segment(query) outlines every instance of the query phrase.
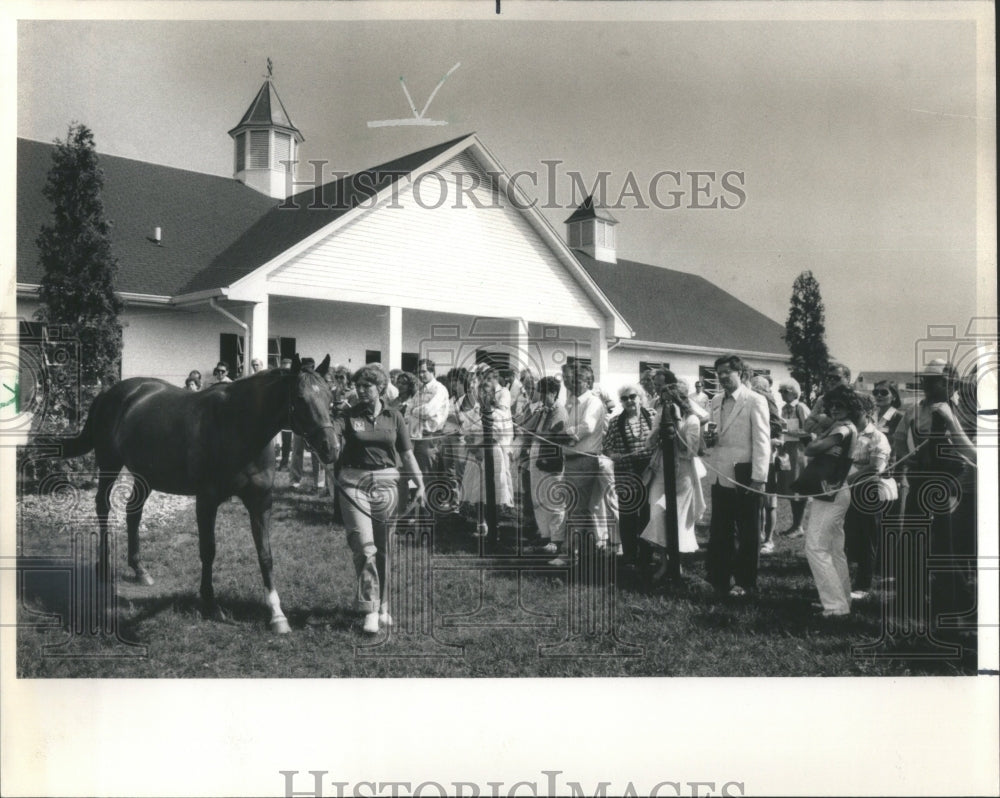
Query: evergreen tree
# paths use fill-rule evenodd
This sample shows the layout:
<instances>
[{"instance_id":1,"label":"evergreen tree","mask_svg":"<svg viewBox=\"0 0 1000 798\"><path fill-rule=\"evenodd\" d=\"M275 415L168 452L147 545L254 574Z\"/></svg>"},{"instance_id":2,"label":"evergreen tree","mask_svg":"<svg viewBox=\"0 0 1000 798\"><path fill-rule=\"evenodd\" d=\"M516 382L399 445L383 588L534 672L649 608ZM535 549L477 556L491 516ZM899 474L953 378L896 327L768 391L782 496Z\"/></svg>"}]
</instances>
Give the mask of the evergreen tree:
<instances>
[{"instance_id":1,"label":"evergreen tree","mask_svg":"<svg viewBox=\"0 0 1000 798\"><path fill-rule=\"evenodd\" d=\"M95 396L106 385L118 380L123 336L118 316L124 305L114 292L117 264L111 250L109 222L105 218L102 200L103 174L100 170L92 132L84 124L72 123L64 142L56 138L52 166L42 193L54 205L52 222L42 226L36 242L43 271L39 293L41 304L35 318L47 324L51 337L68 343L48 369L44 417L40 428L50 434L65 434L80 423Z\"/></svg>"},{"instance_id":2,"label":"evergreen tree","mask_svg":"<svg viewBox=\"0 0 1000 798\"><path fill-rule=\"evenodd\" d=\"M821 390L829 362L829 354L825 340L824 306L821 297L819 284L810 271L804 271L794 281L789 313L783 337L792 356L789 362L791 376L800 384L803 401L811 401L813 390Z\"/></svg>"}]
</instances>

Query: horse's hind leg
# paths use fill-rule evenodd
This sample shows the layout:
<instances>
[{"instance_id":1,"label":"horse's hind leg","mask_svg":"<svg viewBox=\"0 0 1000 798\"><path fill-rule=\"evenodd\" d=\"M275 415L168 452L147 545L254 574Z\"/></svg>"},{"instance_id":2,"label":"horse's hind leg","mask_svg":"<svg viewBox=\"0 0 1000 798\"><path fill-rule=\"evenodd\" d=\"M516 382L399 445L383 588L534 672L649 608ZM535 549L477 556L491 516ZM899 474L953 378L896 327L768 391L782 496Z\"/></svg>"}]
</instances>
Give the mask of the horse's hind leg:
<instances>
[{"instance_id":1,"label":"horse's hind leg","mask_svg":"<svg viewBox=\"0 0 1000 798\"><path fill-rule=\"evenodd\" d=\"M98 478L98 485L96 497L96 512L98 520L99 533L98 550L98 560L96 567L98 582L104 584L111 582L111 572L108 535L108 526L110 510L110 498L112 489L118 476L117 472L102 469Z\"/></svg>"},{"instance_id":2,"label":"horse's hind leg","mask_svg":"<svg viewBox=\"0 0 1000 798\"><path fill-rule=\"evenodd\" d=\"M291 631L288 621L282 611L278 594L273 584L273 563L269 540L269 528L272 509L272 493L270 489L264 490L251 484L241 492L240 497L249 512L251 524L251 530L257 554L266 593L266 601L271 611L270 628L274 633L285 634Z\"/></svg>"},{"instance_id":3,"label":"horse's hind leg","mask_svg":"<svg viewBox=\"0 0 1000 798\"><path fill-rule=\"evenodd\" d=\"M215 535L215 525L219 500L213 496L197 495L196 500L196 511L199 534L199 547L202 569L200 592L202 603L202 613L204 617L219 620L225 620L225 615L215 601L212 572L216 550Z\"/></svg>"},{"instance_id":4,"label":"horse's hind leg","mask_svg":"<svg viewBox=\"0 0 1000 798\"><path fill-rule=\"evenodd\" d=\"M150 491L148 486L138 475L134 475L133 487L126 506L126 513L128 540L128 564L132 569L137 582L149 586L153 585L154 581L140 560L139 528L145 501L148 499Z\"/></svg>"}]
</instances>

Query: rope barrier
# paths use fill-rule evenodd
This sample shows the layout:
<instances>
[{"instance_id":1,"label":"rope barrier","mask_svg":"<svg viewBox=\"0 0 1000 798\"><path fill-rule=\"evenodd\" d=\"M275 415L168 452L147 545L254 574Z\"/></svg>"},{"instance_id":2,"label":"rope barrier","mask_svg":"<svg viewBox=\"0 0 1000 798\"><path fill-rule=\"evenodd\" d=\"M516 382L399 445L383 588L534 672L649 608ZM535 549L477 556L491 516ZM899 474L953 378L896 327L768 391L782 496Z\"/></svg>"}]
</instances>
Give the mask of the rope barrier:
<instances>
[{"instance_id":1,"label":"rope barrier","mask_svg":"<svg viewBox=\"0 0 1000 798\"><path fill-rule=\"evenodd\" d=\"M681 436L677 436L677 440L692 457L698 457L705 468L721 479L738 484L742 489L763 496L774 497L789 500L799 500L824 496L832 496L847 488L866 483L895 478L895 472L902 463L917 455L929 441L923 441L916 448L899 459L883 472L864 475L850 483L846 481L837 487L820 493L807 495L776 493L754 488L737 483L713 466L706 457L701 457L689 447L687 441ZM516 422L512 422L515 431L550 445L558 447L576 456L590 457L596 460L607 455L576 451ZM360 512L370 518L375 516L361 508L346 492L345 488L336 478L328 473L327 480L333 480L336 490ZM405 519L417 509L418 499L410 502L403 512L394 516L395 520ZM462 433L436 436L413 440L436 440L449 438L462 437ZM960 455L961 459L969 466L977 468L975 463ZM503 447L503 444L494 443L490 445Z\"/></svg>"}]
</instances>

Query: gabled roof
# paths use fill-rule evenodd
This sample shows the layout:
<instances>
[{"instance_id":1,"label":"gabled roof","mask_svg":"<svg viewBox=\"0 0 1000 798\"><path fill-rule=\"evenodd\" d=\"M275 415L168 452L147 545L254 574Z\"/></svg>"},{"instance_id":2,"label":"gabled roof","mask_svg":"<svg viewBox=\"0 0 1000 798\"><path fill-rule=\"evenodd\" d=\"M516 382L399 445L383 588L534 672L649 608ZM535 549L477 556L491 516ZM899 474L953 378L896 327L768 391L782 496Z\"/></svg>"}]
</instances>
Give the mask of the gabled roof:
<instances>
[{"instance_id":1,"label":"gabled roof","mask_svg":"<svg viewBox=\"0 0 1000 798\"><path fill-rule=\"evenodd\" d=\"M589 195L574 212L564 223L567 224L581 220L597 218L615 224L619 222L606 209L594 203L593 195Z\"/></svg>"},{"instance_id":2,"label":"gabled roof","mask_svg":"<svg viewBox=\"0 0 1000 798\"><path fill-rule=\"evenodd\" d=\"M230 285L365 202L380 191L406 176L468 136L467 134L292 196L263 215L240 237L219 253L204 270L195 275L178 293L191 293Z\"/></svg>"},{"instance_id":3,"label":"gabled roof","mask_svg":"<svg viewBox=\"0 0 1000 798\"><path fill-rule=\"evenodd\" d=\"M276 201L231 178L220 177L103 154L98 159L106 181L102 196L106 217L111 223L112 250L120 265L116 287L119 292L168 296L174 295L225 248L244 234L264 214L276 205ZM42 192L52 161L53 144L18 138L17 165L17 282L38 285L42 275L35 242L42 224L51 223L53 208ZM162 242L159 246L151 240L155 226L162 229Z\"/></svg>"},{"instance_id":4,"label":"gabled roof","mask_svg":"<svg viewBox=\"0 0 1000 798\"><path fill-rule=\"evenodd\" d=\"M637 340L713 348L722 352L730 350L751 351L787 355L787 348L781 336L784 330L781 325L700 276L619 258L616 265L598 261L578 250L573 250L576 257L614 305L623 313Z\"/></svg>"},{"instance_id":5,"label":"gabled roof","mask_svg":"<svg viewBox=\"0 0 1000 798\"><path fill-rule=\"evenodd\" d=\"M276 91L271 80L267 79L263 84L240 121L228 134L232 135L242 127L279 127L298 134L298 140L303 141L301 133L293 124Z\"/></svg>"}]
</instances>

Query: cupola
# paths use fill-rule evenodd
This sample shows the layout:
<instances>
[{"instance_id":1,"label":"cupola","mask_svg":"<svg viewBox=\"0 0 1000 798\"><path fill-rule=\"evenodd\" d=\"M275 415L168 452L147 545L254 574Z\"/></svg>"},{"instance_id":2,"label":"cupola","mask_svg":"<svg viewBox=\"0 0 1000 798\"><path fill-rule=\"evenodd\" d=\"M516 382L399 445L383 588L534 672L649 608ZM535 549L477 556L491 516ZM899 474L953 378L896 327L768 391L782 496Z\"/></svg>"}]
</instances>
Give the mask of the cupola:
<instances>
[{"instance_id":1,"label":"cupola","mask_svg":"<svg viewBox=\"0 0 1000 798\"><path fill-rule=\"evenodd\" d=\"M593 195L589 195L565 222L567 229L567 242L570 248L579 250L599 261L616 263L616 241L615 226L619 223L608 211L594 202Z\"/></svg>"},{"instance_id":2,"label":"cupola","mask_svg":"<svg viewBox=\"0 0 1000 798\"><path fill-rule=\"evenodd\" d=\"M228 132L234 141L234 178L260 192L276 199L286 198L290 183L289 177L293 177L298 145L305 139L292 122L273 85L271 62L268 58L268 74L254 99L238 124Z\"/></svg>"}]
</instances>

